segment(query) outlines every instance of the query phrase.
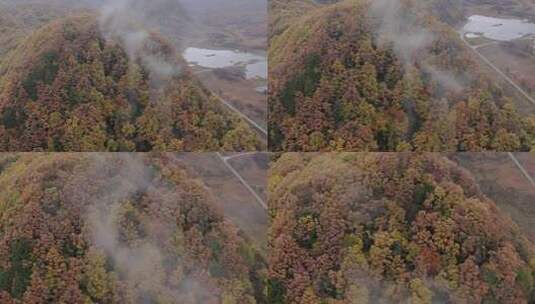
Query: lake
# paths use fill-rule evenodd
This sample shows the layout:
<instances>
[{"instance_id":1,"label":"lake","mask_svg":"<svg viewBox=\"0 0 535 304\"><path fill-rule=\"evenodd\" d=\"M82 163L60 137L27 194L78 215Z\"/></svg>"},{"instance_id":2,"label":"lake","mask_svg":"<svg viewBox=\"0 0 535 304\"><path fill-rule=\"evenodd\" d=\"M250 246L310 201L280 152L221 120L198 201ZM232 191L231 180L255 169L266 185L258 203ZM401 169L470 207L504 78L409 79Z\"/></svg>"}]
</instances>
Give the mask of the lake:
<instances>
[{"instance_id":1,"label":"lake","mask_svg":"<svg viewBox=\"0 0 535 304\"><path fill-rule=\"evenodd\" d=\"M469 17L468 23L463 28L463 32L466 33L468 38L474 38L482 36L489 39L501 41L508 41L528 36L535 35L535 23L531 23L527 21L518 19L509 19L474 15Z\"/></svg>"},{"instance_id":2,"label":"lake","mask_svg":"<svg viewBox=\"0 0 535 304\"><path fill-rule=\"evenodd\" d=\"M222 68L234 66L244 66L246 73L246 78L251 79L258 78L267 79L268 70L266 57L251 53L234 50L217 50L189 47L184 51L183 56L188 63L211 69Z\"/></svg>"}]
</instances>

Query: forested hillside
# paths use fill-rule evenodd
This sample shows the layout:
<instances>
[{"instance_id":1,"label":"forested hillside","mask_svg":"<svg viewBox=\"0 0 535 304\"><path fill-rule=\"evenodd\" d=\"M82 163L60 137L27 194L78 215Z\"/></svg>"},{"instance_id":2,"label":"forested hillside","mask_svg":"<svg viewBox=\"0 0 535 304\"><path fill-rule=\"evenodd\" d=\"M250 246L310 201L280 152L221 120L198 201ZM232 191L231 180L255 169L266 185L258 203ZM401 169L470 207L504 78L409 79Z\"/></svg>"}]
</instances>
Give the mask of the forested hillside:
<instances>
[{"instance_id":1,"label":"forested hillside","mask_svg":"<svg viewBox=\"0 0 535 304\"><path fill-rule=\"evenodd\" d=\"M264 262L257 252L230 221L225 219L215 207L214 200L201 182L190 178L184 169L176 164L171 155L95 154L37 154L4 154L0 158L0 303L265 303L262 294L263 290Z\"/></svg>"},{"instance_id":2,"label":"forested hillside","mask_svg":"<svg viewBox=\"0 0 535 304\"><path fill-rule=\"evenodd\" d=\"M317 4L312 0L295 0L291 1L285 0L271 0L269 3L269 25L268 27L269 31L268 36L271 38L282 33L285 30L297 19L311 10L317 7Z\"/></svg>"},{"instance_id":3,"label":"forested hillside","mask_svg":"<svg viewBox=\"0 0 535 304\"><path fill-rule=\"evenodd\" d=\"M0 75L0 149L10 151L29 151L34 150L57 151L130 151L170 150L177 151L228 150L236 151L257 149L262 145L257 136L246 123L224 108L199 83L168 41L160 35L142 30L126 32L124 28L119 28L119 33L103 31L102 18L90 13L79 13L49 23L17 42L4 57Z\"/></svg>"},{"instance_id":4,"label":"forested hillside","mask_svg":"<svg viewBox=\"0 0 535 304\"><path fill-rule=\"evenodd\" d=\"M422 5L417 1L375 1L349 0L308 9L299 15L297 10L308 1L299 1L303 5L272 4L281 9L271 9L276 15L271 17L269 108L270 145L274 150L297 151L338 150L365 151L476 151L486 150L503 151L532 150L535 146L535 117L516 111L512 97L481 67L471 51L462 43L457 32L433 15L432 10L439 1ZM291 23L285 23L283 18L291 18ZM290 7L297 7L293 14Z\"/></svg>"},{"instance_id":5,"label":"forested hillside","mask_svg":"<svg viewBox=\"0 0 535 304\"><path fill-rule=\"evenodd\" d=\"M19 43L23 42L25 38L40 27L53 20L72 13L83 11L93 8L101 2L100 0L26 0L0 0L0 69L1 67L1 62L5 57L6 53L16 47Z\"/></svg>"},{"instance_id":6,"label":"forested hillside","mask_svg":"<svg viewBox=\"0 0 535 304\"><path fill-rule=\"evenodd\" d=\"M534 247L511 220L490 199L483 195L470 173L438 154L387 154L343 153L308 154L285 153L271 167L269 184L271 224L270 232L268 300L272 303L465 303L532 303L535 299L534 287L535 255Z\"/></svg>"}]
</instances>

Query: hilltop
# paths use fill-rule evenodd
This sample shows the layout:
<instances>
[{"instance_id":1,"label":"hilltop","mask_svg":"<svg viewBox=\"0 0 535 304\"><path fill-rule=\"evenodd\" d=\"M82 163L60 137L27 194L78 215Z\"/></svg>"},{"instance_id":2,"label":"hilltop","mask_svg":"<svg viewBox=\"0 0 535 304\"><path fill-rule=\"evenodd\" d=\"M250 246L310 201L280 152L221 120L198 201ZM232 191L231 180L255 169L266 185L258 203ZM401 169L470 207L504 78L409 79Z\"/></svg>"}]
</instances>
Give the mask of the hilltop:
<instances>
[{"instance_id":1,"label":"hilltop","mask_svg":"<svg viewBox=\"0 0 535 304\"><path fill-rule=\"evenodd\" d=\"M528 113L519 113L515 107L514 97L503 84L489 76L486 66L482 66L452 27L441 21L431 12L428 5L421 5L416 1L373 1L350 0L326 4L298 1L308 8L301 14L286 3L272 5L283 9L273 9L271 36L269 51L270 65L269 106L270 147L277 151L330 151L334 150L357 151L528 151L534 148L535 118Z\"/></svg>"},{"instance_id":2,"label":"hilltop","mask_svg":"<svg viewBox=\"0 0 535 304\"><path fill-rule=\"evenodd\" d=\"M197 81L173 46L161 34L146 31L134 25L125 32L123 27L117 32L105 32L98 16L88 11L55 19L26 36L5 55L0 81L0 149L10 151L130 151L173 150L183 151L228 150L238 151L258 149L261 144L256 135L246 123L229 112Z\"/></svg>"}]
</instances>

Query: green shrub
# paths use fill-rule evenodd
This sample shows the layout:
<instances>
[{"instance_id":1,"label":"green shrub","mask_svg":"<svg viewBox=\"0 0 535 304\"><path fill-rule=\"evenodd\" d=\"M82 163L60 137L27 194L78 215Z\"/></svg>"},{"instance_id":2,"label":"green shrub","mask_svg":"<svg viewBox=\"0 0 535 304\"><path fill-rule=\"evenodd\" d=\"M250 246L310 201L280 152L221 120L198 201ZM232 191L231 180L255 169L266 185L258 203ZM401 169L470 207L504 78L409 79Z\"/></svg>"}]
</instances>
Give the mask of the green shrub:
<instances>
[{"instance_id":1,"label":"green shrub","mask_svg":"<svg viewBox=\"0 0 535 304\"><path fill-rule=\"evenodd\" d=\"M48 52L43 54L39 62L23 82L23 86L26 91L31 99L35 101L38 97L38 92L37 87L39 83L47 84L48 85L52 83L56 77L59 67L58 61L59 57L57 53L53 52Z\"/></svg>"},{"instance_id":2,"label":"green shrub","mask_svg":"<svg viewBox=\"0 0 535 304\"><path fill-rule=\"evenodd\" d=\"M0 269L0 289L8 292L14 299L20 299L26 290L30 280L32 272L31 265L27 265L31 258L31 248L29 242L23 238L12 242L11 246L10 265L9 269Z\"/></svg>"}]
</instances>

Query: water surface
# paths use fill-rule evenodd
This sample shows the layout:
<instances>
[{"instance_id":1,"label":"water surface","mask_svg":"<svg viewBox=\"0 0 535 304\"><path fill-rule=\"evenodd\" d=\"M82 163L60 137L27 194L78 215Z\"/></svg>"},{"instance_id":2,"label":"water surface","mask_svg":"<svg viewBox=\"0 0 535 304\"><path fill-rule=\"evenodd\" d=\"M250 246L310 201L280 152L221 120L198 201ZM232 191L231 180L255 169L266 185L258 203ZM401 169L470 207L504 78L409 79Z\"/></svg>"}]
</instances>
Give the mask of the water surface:
<instances>
[{"instance_id":1,"label":"water surface","mask_svg":"<svg viewBox=\"0 0 535 304\"><path fill-rule=\"evenodd\" d=\"M508 41L528 36L535 36L535 23L531 23L525 20L490 17L479 15L474 15L469 17L469 22L463 27L463 32L466 33L468 38L485 37L493 40L504 41Z\"/></svg>"},{"instance_id":2,"label":"water surface","mask_svg":"<svg viewBox=\"0 0 535 304\"><path fill-rule=\"evenodd\" d=\"M267 62L266 57L251 53L234 50L217 50L189 47L184 51L183 56L188 63L211 69L222 68L234 66L244 66L246 73L246 77L249 79L260 78L267 79Z\"/></svg>"}]
</instances>

